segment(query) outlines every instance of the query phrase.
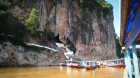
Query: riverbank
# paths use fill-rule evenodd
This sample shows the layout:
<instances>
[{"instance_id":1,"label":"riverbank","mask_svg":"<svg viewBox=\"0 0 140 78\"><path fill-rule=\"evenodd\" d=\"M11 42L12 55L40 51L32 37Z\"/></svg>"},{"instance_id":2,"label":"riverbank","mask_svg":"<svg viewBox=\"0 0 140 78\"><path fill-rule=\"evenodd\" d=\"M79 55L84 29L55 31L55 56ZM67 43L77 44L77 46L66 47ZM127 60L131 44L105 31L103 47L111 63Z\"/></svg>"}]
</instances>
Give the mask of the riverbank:
<instances>
[{"instance_id":1,"label":"riverbank","mask_svg":"<svg viewBox=\"0 0 140 78\"><path fill-rule=\"evenodd\" d=\"M63 52L59 51L57 52L53 52L53 51L41 48L33 47L28 46L24 47L17 45L13 45L12 43L8 42L2 42L4 43L0 43L0 67L28 67L33 66L33 67L37 66L35 67L42 66L58 65L59 65L60 62L64 62L66 59Z\"/></svg>"}]
</instances>

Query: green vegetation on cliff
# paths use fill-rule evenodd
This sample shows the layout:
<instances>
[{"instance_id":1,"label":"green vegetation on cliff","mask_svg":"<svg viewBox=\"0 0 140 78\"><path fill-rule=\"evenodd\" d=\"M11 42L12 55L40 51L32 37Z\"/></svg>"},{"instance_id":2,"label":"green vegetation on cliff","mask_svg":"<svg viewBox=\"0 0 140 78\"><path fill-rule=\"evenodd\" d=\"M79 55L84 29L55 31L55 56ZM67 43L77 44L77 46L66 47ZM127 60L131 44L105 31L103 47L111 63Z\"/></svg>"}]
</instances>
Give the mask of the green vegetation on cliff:
<instances>
[{"instance_id":1,"label":"green vegetation on cliff","mask_svg":"<svg viewBox=\"0 0 140 78\"><path fill-rule=\"evenodd\" d=\"M36 34L36 31L39 26L39 22L37 16L37 12L38 12L34 7L31 11L30 15L29 13L29 18L26 20L25 20L24 24L27 30L28 30L32 33L30 34Z\"/></svg>"},{"instance_id":2,"label":"green vegetation on cliff","mask_svg":"<svg viewBox=\"0 0 140 78\"><path fill-rule=\"evenodd\" d=\"M22 42L24 27L23 28L22 24L19 20L18 22L18 19L11 14L8 10L11 8L13 0L0 0L0 42L8 41L19 44L20 43Z\"/></svg>"},{"instance_id":3,"label":"green vegetation on cliff","mask_svg":"<svg viewBox=\"0 0 140 78\"><path fill-rule=\"evenodd\" d=\"M115 38L116 48L116 54L118 58L122 58L123 56L122 52L121 54L122 47L119 42L120 42L119 37L118 38L117 33Z\"/></svg>"},{"instance_id":4,"label":"green vegetation on cliff","mask_svg":"<svg viewBox=\"0 0 140 78\"><path fill-rule=\"evenodd\" d=\"M80 4L82 7L83 8L88 8L90 10L95 10L93 9L102 10L112 10L112 8L113 8L111 4L108 3L104 0L80 0Z\"/></svg>"},{"instance_id":5,"label":"green vegetation on cliff","mask_svg":"<svg viewBox=\"0 0 140 78\"><path fill-rule=\"evenodd\" d=\"M97 14L100 18L102 11L104 16L108 15L108 14L113 8L113 6L105 1L106 0L80 0L79 3L79 4L82 9L82 19L85 20L87 18L89 14L87 13L91 12L96 11Z\"/></svg>"}]
</instances>

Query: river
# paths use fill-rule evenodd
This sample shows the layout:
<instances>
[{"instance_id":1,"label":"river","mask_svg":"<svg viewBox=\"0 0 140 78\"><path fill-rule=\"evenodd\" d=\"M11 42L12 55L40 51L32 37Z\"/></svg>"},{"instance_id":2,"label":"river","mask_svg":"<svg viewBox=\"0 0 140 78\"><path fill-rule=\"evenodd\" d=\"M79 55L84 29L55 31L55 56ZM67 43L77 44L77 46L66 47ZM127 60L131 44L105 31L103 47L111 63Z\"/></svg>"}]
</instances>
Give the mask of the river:
<instances>
[{"instance_id":1,"label":"river","mask_svg":"<svg viewBox=\"0 0 140 78\"><path fill-rule=\"evenodd\" d=\"M20 67L4 68L0 68L0 78L123 78L123 70L125 69L121 68L97 68L94 70L87 70L83 68L77 68L79 69L75 68L65 67L53 66L49 66L51 67Z\"/></svg>"}]
</instances>

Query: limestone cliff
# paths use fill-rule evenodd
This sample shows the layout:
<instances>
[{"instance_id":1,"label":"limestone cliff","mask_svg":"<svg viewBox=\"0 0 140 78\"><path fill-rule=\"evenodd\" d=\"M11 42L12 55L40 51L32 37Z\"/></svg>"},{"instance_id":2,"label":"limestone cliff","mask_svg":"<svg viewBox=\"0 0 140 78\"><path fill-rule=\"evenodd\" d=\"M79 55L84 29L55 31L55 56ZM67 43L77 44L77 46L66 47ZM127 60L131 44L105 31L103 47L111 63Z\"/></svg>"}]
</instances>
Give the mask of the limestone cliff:
<instances>
[{"instance_id":1,"label":"limestone cliff","mask_svg":"<svg viewBox=\"0 0 140 78\"><path fill-rule=\"evenodd\" d=\"M72 46L71 48L75 53L75 58L86 60L99 60L112 59L116 58L116 51L115 36L115 32L113 22L114 19L113 14L112 6L103 0L51 0L14 0L12 1L12 5L8 10L8 14L9 12L10 16L8 15L10 21L11 26L15 27L15 26L20 24L22 27L25 20L28 16L32 8L35 7L38 11L38 18L40 23L40 27L37 30L38 34L35 36L33 36L27 32L25 28L22 32L23 33L19 32L21 33L23 38L22 39L23 42L27 42L50 46L54 48L56 48L52 39L52 37L50 38L48 37L54 33L55 36L59 34L59 39L64 43L70 42ZM47 55L42 54L45 53L50 53L47 51L41 50L41 53L27 52L24 51L20 53L20 52L13 51L15 56L16 60L22 61L23 58L24 62L23 64L26 64L26 62L28 62L27 64L31 64L36 66L41 65L48 65L53 63L43 63L46 62L50 62L48 61L50 60L46 61L46 59L50 59ZM58 53L58 56L61 56L61 59L57 59L57 62L63 61L61 60L62 58L64 62L64 55ZM33 58L27 57L30 55L35 55L37 60L36 60L32 61ZM109 5L106 7L103 5L105 4ZM54 57L52 56L51 58L55 58L55 55ZM49 31L51 34L48 35ZM9 55L6 55L7 58ZM1 52L3 54L2 49ZM42 60L38 60L39 58ZM98 2L101 1L103 2ZM14 17L15 19L12 18ZM38 62L40 63L35 63Z\"/></svg>"},{"instance_id":2,"label":"limestone cliff","mask_svg":"<svg viewBox=\"0 0 140 78\"><path fill-rule=\"evenodd\" d=\"M80 5L80 1L72 0L58 0L58 2L53 3L53 1L48 2L48 4L46 4L47 8L47 18L46 18L48 23L47 24L47 28L49 28L57 34L61 35L60 36L60 40L64 42L65 42L67 38L69 38L76 48L76 52L75 57L78 58L88 60L96 59L98 60L111 59L116 58L116 51L115 40L114 38L115 34L113 22L114 18L113 19L113 14L112 9L107 12L107 10L99 10L98 6L96 6L90 9L90 6L92 6L92 5L89 5L90 3L85 3L87 2L83 0ZM97 1L95 0L95 3L91 1L93 4L94 6Z\"/></svg>"}]
</instances>

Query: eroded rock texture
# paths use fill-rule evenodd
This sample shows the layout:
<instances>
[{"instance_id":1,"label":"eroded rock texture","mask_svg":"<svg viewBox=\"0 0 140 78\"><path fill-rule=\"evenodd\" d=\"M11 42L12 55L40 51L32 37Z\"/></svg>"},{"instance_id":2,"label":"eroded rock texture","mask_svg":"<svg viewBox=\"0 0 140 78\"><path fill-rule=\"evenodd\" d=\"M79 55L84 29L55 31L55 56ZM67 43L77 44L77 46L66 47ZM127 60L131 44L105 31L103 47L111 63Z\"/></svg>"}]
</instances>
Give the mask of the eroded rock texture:
<instances>
[{"instance_id":1,"label":"eroded rock texture","mask_svg":"<svg viewBox=\"0 0 140 78\"><path fill-rule=\"evenodd\" d=\"M23 41L26 42L44 45L49 46L53 48L58 49L54 44L53 40L48 40L48 36L46 36L46 33L50 32L50 31L54 33L56 37L59 33L59 39L65 44L69 41L72 45L71 49L76 52L75 53L75 58L86 60L99 60L112 59L116 58L116 51L115 38L114 40L115 34L113 22L114 18L113 15L113 11L112 9L108 10L103 10L98 6L94 6L98 2L95 0L93 0L93 3L83 0L14 0L12 6L8 11L12 16L16 18L16 19L14 23L14 26L16 22L23 24L25 20L28 16L32 8L35 7L38 11L38 18L40 23L40 27L36 31L40 34L37 36L32 36L29 34L25 32L24 35ZM16 51L21 48L17 46L16 47L12 44L11 43L5 46L3 45L5 44L0 44L0 62L2 65L17 66L27 65L38 66L52 65L56 65L60 62L64 61L65 59L63 52L60 52L55 54L50 52L46 50L40 50L39 52L35 51L29 51L31 50L26 51L22 46L23 52L22 50ZM90 6L93 5L92 7Z\"/></svg>"}]
</instances>

